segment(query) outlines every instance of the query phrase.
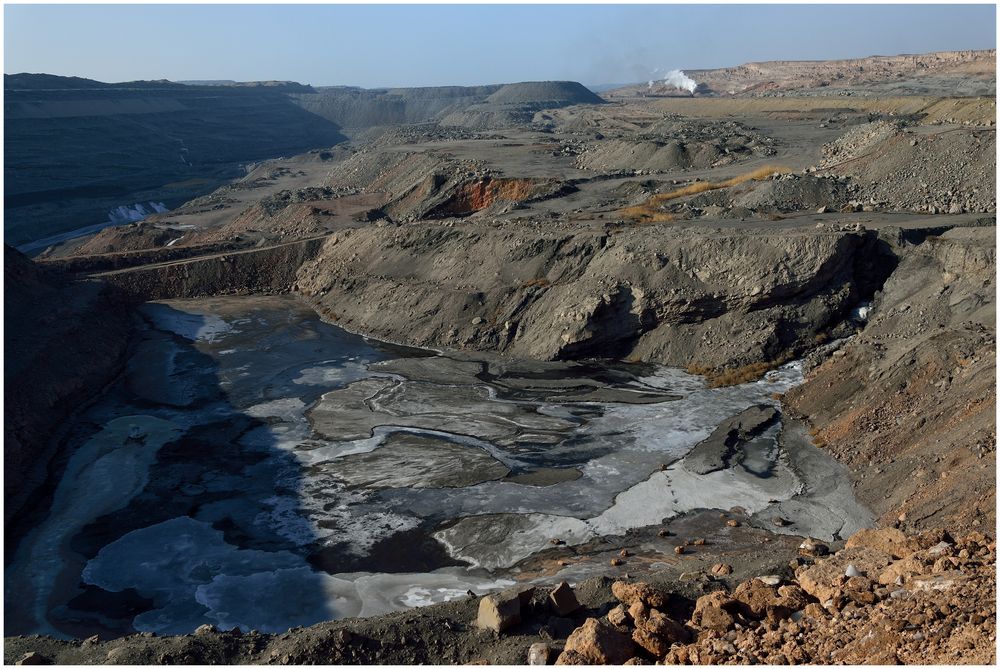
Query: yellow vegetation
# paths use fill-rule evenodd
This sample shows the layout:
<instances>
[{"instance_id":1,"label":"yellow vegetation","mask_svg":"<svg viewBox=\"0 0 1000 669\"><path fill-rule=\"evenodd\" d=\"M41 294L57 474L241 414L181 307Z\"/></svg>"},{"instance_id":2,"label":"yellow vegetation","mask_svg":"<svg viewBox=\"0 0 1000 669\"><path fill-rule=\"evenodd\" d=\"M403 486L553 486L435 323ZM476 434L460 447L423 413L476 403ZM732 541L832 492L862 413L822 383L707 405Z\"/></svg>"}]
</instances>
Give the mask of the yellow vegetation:
<instances>
[{"instance_id":1,"label":"yellow vegetation","mask_svg":"<svg viewBox=\"0 0 1000 669\"><path fill-rule=\"evenodd\" d=\"M625 208L619 211L620 215L633 221L642 223L672 221L676 218L668 213L660 211L659 207L668 201L712 190L726 188L744 183L753 180L760 180L776 174L788 173L789 169L778 166L765 166L747 173L719 182L700 181L692 183L670 192L655 194L643 203Z\"/></svg>"},{"instance_id":2,"label":"yellow vegetation","mask_svg":"<svg viewBox=\"0 0 1000 669\"><path fill-rule=\"evenodd\" d=\"M793 357L788 352L771 361L761 362L733 368L714 368L697 363L689 364L686 371L691 374L704 376L710 388L716 388L737 385L758 380L766 373L789 361Z\"/></svg>"}]
</instances>

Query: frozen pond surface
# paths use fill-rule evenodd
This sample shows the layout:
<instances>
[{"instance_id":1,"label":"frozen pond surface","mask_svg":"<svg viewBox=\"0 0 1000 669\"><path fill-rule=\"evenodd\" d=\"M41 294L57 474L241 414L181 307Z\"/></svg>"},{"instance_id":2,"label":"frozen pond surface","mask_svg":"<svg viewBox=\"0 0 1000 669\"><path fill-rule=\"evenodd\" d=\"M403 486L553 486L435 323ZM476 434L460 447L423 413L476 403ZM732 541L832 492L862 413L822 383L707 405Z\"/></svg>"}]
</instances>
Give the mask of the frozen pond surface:
<instances>
[{"instance_id":1,"label":"frozen pond surface","mask_svg":"<svg viewBox=\"0 0 1000 669\"><path fill-rule=\"evenodd\" d=\"M6 634L117 635L131 630L186 634L203 623L273 632L339 617L376 614L512 585L520 562L546 549L555 536L571 545L653 524L694 509L742 507L749 513L795 513L815 537L846 531L868 519L847 490L834 486L820 497L807 495L809 470L797 465L778 447L781 422L768 425L748 446L739 465L697 475L684 468L683 456L725 420L754 405L775 405L772 396L801 381L795 363L771 373L761 382L717 390L678 370L646 365L579 363L533 363L440 356L365 340L328 324L290 297L255 297L174 301L143 306L145 326L123 379L81 418L74 431L75 449L46 519L22 541L7 571Z\"/></svg>"}]
</instances>

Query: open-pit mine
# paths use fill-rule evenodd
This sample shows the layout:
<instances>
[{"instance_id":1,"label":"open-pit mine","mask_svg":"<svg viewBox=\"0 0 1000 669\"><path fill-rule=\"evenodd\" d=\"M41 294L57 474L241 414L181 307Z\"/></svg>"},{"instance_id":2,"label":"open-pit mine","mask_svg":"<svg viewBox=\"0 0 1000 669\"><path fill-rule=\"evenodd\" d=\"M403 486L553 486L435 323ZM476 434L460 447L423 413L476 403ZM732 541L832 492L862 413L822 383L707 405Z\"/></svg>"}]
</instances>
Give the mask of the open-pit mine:
<instances>
[{"instance_id":1,"label":"open-pit mine","mask_svg":"<svg viewBox=\"0 0 1000 669\"><path fill-rule=\"evenodd\" d=\"M275 82L194 86L161 82L110 84L46 75L5 76L5 660L10 663L773 663L993 663L995 659L996 165L995 50L846 61L753 63L719 70L670 71L666 79L594 93L576 82L372 90Z\"/></svg>"}]
</instances>

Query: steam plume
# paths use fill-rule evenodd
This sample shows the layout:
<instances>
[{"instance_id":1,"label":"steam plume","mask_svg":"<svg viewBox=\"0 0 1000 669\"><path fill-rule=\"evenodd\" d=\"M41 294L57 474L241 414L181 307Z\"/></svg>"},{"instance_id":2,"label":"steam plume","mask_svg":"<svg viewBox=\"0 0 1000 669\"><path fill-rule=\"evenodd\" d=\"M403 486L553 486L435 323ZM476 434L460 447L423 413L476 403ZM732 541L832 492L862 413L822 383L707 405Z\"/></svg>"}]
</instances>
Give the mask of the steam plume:
<instances>
[{"instance_id":1,"label":"steam plume","mask_svg":"<svg viewBox=\"0 0 1000 669\"><path fill-rule=\"evenodd\" d=\"M667 72L663 80L664 84L693 93L695 91L697 84L693 79L685 75L683 71L674 69Z\"/></svg>"}]
</instances>

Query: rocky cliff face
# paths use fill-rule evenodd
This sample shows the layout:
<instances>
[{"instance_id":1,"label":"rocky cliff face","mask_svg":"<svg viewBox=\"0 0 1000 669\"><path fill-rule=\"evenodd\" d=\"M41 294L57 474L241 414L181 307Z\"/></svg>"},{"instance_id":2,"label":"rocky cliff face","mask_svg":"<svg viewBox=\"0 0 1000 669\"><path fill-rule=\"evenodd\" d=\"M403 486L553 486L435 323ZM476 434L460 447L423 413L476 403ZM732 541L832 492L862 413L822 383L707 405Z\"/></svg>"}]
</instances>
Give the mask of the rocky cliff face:
<instances>
[{"instance_id":1,"label":"rocky cliff face","mask_svg":"<svg viewBox=\"0 0 1000 669\"><path fill-rule=\"evenodd\" d=\"M805 383L787 394L785 405L810 417L817 442L856 471L856 491L862 501L881 516L880 522L910 527L987 528L995 526L995 413L996 409L995 358L996 287L995 228L957 228L903 251L902 261L872 305L871 320L864 331L811 372Z\"/></svg>"},{"instance_id":2,"label":"rocky cliff face","mask_svg":"<svg viewBox=\"0 0 1000 669\"><path fill-rule=\"evenodd\" d=\"M548 229L537 224L495 226L476 222L460 226L420 223L397 228L376 226L334 234L314 261L303 266L297 278L297 288L331 319L349 329L408 344L497 351L517 357L549 359L620 356L685 367L690 364L717 369L781 359L843 328L848 311L878 287L895 264L873 232L710 230L677 227ZM876 267L875 272L858 270L860 266Z\"/></svg>"},{"instance_id":3,"label":"rocky cliff face","mask_svg":"<svg viewBox=\"0 0 1000 669\"><path fill-rule=\"evenodd\" d=\"M97 281L71 283L56 273L44 271L9 246L5 246L4 268L5 282L4 452L5 484L5 520L9 523L46 479L49 466L57 451L59 434L69 417L98 393L117 373L124 360L131 329L130 316L119 293Z\"/></svg>"}]
</instances>

